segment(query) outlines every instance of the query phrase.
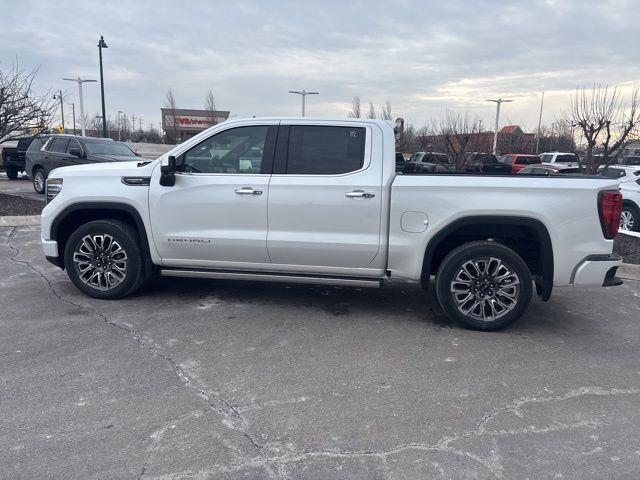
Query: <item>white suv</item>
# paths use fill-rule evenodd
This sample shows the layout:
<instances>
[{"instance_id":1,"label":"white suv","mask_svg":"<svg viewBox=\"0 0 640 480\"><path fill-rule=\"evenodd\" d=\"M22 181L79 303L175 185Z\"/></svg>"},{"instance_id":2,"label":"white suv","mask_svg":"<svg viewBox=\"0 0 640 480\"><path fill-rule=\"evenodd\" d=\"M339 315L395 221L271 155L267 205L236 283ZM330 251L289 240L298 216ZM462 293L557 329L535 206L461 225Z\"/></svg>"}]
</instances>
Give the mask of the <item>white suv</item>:
<instances>
[{"instance_id":1,"label":"white suv","mask_svg":"<svg viewBox=\"0 0 640 480\"><path fill-rule=\"evenodd\" d=\"M580 166L580 160L579 156L573 153L559 152L547 152L540 154L541 163L555 164L557 163L569 166L570 167L576 167Z\"/></svg>"}]
</instances>

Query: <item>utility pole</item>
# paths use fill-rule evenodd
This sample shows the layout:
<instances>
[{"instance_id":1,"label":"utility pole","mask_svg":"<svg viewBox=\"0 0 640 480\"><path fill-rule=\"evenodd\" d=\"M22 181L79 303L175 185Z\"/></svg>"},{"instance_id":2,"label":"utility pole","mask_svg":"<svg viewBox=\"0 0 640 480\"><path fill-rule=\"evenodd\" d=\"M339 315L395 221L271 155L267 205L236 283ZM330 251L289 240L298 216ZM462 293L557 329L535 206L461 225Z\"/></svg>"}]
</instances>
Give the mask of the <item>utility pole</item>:
<instances>
[{"instance_id":1,"label":"utility pole","mask_svg":"<svg viewBox=\"0 0 640 480\"><path fill-rule=\"evenodd\" d=\"M83 105L83 95L82 84L86 82L97 82L97 80L91 79L82 79L79 77L75 78L63 78L63 80L77 82L79 91L80 113L81 133L84 138L85 134L85 119Z\"/></svg>"},{"instance_id":2,"label":"utility pole","mask_svg":"<svg viewBox=\"0 0 640 480\"><path fill-rule=\"evenodd\" d=\"M496 113L495 128L494 134L493 147L493 154L496 155L497 151L497 147L498 129L499 125L500 107L502 103L512 102L514 100L498 98L500 99L489 99L485 101L497 103Z\"/></svg>"},{"instance_id":3,"label":"utility pole","mask_svg":"<svg viewBox=\"0 0 640 480\"><path fill-rule=\"evenodd\" d=\"M61 115L62 130L64 134L65 128L64 114L63 101L62 90L59 90L57 94L54 94L53 99L57 99L60 101Z\"/></svg>"},{"instance_id":4,"label":"utility pole","mask_svg":"<svg viewBox=\"0 0 640 480\"><path fill-rule=\"evenodd\" d=\"M102 121L103 137L106 138L108 137L107 129L106 116L105 102L104 87L103 66L102 57L102 49L108 47L104 40L103 36L101 35L98 43L99 55L100 80L101 88L102 115Z\"/></svg>"},{"instance_id":5,"label":"utility pole","mask_svg":"<svg viewBox=\"0 0 640 480\"><path fill-rule=\"evenodd\" d=\"M290 90L288 93L301 95L302 99L302 117L306 116L305 115L305 103L306 95L318 95L319 93L320 92L308 91L307 91L303 89L302 91L294 91Z\"/></svg>"},{"instance_id":6,"label":"utility pole","mask_svg":"<svg viewBox=\"0 0 640 480\"><path fill-rule=\"evenodd\" d=\"M72 107L73 125L73 134L76 135L76 123L75 108L75 104L76 103L72 102Z\"/></svg>"},{"instance_id":7,"label":"utility pole","mask_svg":"<svg viewBox=\"0 0 640 480\"><path fill-rule=\"evenodd\" d=\"M121 114L123 113L122 111L118 111L117 114L118 132L118 141L121 141L121 135L122 125Z\"/></svg>"},{"instance_id":8,"label":"utility pole","mask_svg":"<svg viewBox=\"0 0 640 480\"><path fill-rule=\"evenodd\" d=\"M543 90L542 95L540 109L539 115L538 132L536 146L536 154L540 153L539 152L539 149L541 133L541 122L543 110L544 98L544 92Z\"/></svg>"}]
</instances>

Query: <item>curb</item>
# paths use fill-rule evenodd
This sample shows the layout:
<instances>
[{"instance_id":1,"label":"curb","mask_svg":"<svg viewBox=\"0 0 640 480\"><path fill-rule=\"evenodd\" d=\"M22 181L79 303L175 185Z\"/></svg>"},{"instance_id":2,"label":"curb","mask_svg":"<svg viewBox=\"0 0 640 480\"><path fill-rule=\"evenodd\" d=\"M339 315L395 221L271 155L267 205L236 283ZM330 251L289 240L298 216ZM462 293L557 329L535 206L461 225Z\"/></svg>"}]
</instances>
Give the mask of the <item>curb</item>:
<instances>
[{"instance_id":1,"label":"curb","mask_svg":"<svg viewBox=\"0 0 640 480\"><path fill-rule=\"evenodd\" d=\"M6 227L29 226L40 226L40 215L32 215L30 216L0 216L0 227Z\"/></svg>"}]
</instances>

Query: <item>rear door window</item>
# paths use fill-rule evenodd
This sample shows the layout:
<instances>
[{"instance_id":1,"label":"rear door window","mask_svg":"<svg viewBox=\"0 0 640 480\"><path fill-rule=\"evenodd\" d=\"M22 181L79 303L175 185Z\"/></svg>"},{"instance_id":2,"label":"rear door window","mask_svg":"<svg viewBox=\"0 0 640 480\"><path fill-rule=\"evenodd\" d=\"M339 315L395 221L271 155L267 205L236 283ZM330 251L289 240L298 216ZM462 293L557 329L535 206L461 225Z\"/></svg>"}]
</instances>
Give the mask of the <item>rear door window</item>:
<instances>
[{"instance_id":1,"label":"rear door window","mask_svg":"<svg viewBox=\"0 0 640 480\"><path fill-rule=\"evenodd\" d=\"M48 151L55 153L65 153L66 151L69 140L68 138L64 138L58 137L59 138L54 138L51 145L49 146Z\"/></svg>"},{"instance_id":2,"label":"rear door window","mask_svg":"<svg viewBox=\"0 0 640 480\"><path fill-rule=\"evenodd\" d=\"M313 175L332 175L353 172L361 169L364 164L366 128L362 127L322 126L314 126L294 125L290 127L288 145L286 174Z\"/></svg>"}]
</instances>

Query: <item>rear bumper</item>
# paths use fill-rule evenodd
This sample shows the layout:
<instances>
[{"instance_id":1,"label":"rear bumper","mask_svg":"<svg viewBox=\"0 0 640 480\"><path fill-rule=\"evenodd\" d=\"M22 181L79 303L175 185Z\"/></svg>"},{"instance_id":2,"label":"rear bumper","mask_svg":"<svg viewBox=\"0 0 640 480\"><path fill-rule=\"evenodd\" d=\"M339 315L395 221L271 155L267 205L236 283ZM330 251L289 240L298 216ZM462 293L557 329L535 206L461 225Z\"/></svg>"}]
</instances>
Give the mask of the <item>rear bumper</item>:
<instances>
[{"instance_id":1,"label":"rear bumper","mask_svg":"<svg viewBox=\"0 0 640 480\"><path fill-rule=\"evenodd\" d=\"M622 264L622 259L619 255L613 254L603 255L590 255L577 264L573 270L570 283L575 286L613 286L622 284L622 280L615 276L617 269Z\"/></svg>"}]
</instances>

